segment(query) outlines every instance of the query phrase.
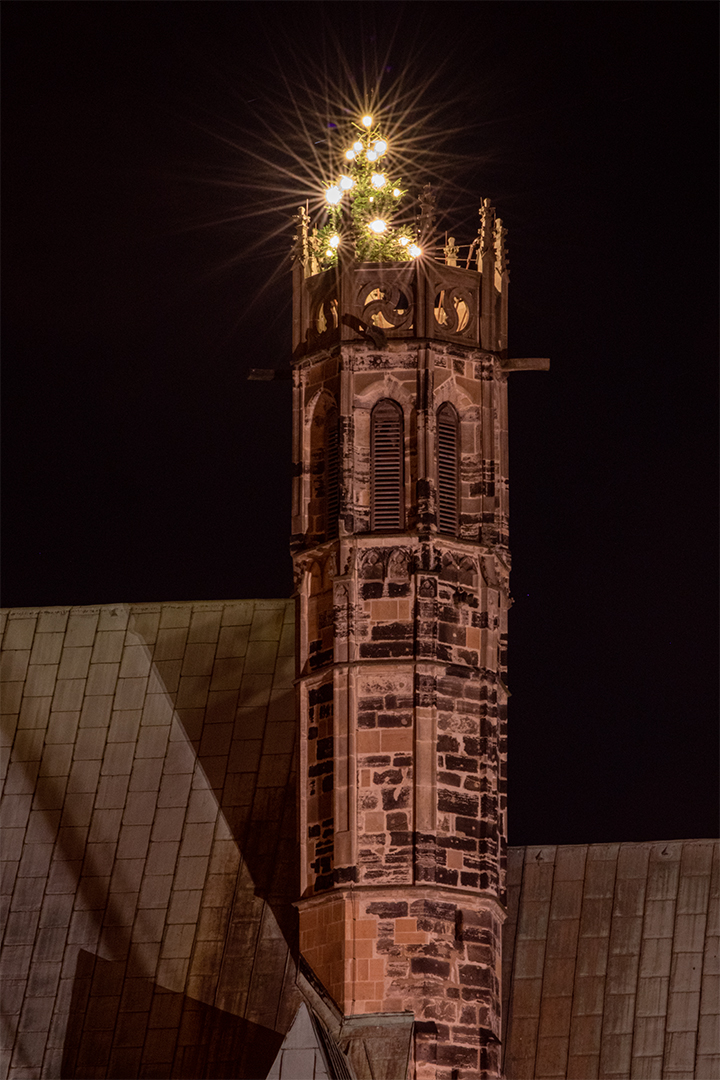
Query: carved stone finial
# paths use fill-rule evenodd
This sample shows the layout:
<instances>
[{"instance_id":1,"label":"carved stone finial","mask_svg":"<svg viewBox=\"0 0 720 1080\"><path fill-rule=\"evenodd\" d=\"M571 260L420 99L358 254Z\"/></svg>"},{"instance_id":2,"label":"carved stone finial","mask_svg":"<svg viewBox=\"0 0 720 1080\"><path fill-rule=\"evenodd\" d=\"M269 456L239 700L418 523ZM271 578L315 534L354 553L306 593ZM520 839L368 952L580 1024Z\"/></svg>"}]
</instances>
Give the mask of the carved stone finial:
<instances>
[{"instance_id":1,"label":"carved stone finial","mask_svg":"<svg viewBox=\"0 0 720 1080\"><path fill-rule=\"evenodd\" d=\"M455 243L455 238L451 236L448 240L444 248L444 252L446 265L453 266L457 266L457 262L459 253L459 249Z\"/></svg>"},{"instance_id":2,"label":"carved stone finial","mask_svg":"<svg viewBox=\"0 0 720 1080\"><path fill-rule=\"evenodd\" d=\"M493 238L495 255L495 269L501 275L508 270L509 262L507 255L506 241L507 229L503 227L502 219L497 218L494 225L494 234Z\"/></svg>"},{"instance_id":3,"label":"carved stone finial","mask_svg":"<svg viewBox=\"0 0 720 1080\"><path fill-rule=\"evenodd\" d=\"M303 266L306 266L309 252L308 242L309 214L307 208L302 205L298 207L298 213L292 218L295 225L295 232L293 239L292 256L293 260L299 260Z\"/></svg>"},{"instance_id":4,"label":"carved stone finial","mask_svg":"<svg viewBox=\"0 0 720 1080\"><path fill-rule=\"evenodd\" d=\"M482 205L479 209L480 221L480 226L478 232L479 243L478 250L478 269L481 269L481 262L484 255L488 252L493 250L494 240L495 211L491 204L489 199L483 199Z\"/></svg>"}]
</instances>

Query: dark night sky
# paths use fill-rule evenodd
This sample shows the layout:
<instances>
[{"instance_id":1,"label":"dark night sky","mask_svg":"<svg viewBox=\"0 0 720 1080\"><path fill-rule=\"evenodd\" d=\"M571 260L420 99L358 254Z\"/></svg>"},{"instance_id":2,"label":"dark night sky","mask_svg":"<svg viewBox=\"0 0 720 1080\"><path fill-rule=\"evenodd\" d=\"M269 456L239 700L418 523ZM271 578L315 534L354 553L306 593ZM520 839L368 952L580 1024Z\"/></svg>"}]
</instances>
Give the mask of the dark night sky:
<instances>
[{"instance_id":1,"label":"dark night sky","mask_svg":"<svg viewBox=\"0 0 720 1080\"><path fill-rule=\"evenodd\" d=\"M287 366L290 348L290 282L283 268L293 231L281 213L258 219L241 215L259 204L250 152L266 131L270 161L289 135L276 102L293 94L302 112L297 69L322 70L327 43L338 39L357 78L388 48L384 87L407 71L418 87L440 59L448 66L429 97L461 128L448 147L463 158L455 178L475 203L442 223L466 243L474 236L479 198L491 196L510 232L510 355L552 357L551 373L518 373L510 377L513 585L510 640L511 838L512 844L685 838L717 835L717 420L717 5L708 3L253 3L3 4L4 153L3 300L4 424L3 606L287 596L291 589L289 555L290 400L287 383L247 383L248 368ZM331 58L325 68L330 85L344 85L345 76ZM311 112L307 130L319 140L327 133ZM289 209L308 193L298 187L286 199Z\"/></svg>"}]
</instances>

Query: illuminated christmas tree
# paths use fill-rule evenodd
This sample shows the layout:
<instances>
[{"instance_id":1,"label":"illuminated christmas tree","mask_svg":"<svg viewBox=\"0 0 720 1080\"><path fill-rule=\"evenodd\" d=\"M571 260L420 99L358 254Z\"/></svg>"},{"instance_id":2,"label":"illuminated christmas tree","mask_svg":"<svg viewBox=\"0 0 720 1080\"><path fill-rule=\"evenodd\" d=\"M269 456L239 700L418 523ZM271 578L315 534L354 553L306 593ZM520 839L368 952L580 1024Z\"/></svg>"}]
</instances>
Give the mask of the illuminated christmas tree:
<instances>
[{"instance_id":1,"label":"illuminated christmas tree","mask_svg":"<svg viewBox=\"0 0 720 1080\"><path fill-rule=\"evenodd\" d=\"M312 236L312 254L321 270L336 265L340 251L350 254L360 262L402 262L411 260L421 254L414 226L406 224L396 224L401 200L407 194L400 179L392 179L384 169L388 144L370 116L364 116L360 125L354 125L359 137L344 154L345 171L325 191L327 221Z\"/></svg>"}]
</instances>

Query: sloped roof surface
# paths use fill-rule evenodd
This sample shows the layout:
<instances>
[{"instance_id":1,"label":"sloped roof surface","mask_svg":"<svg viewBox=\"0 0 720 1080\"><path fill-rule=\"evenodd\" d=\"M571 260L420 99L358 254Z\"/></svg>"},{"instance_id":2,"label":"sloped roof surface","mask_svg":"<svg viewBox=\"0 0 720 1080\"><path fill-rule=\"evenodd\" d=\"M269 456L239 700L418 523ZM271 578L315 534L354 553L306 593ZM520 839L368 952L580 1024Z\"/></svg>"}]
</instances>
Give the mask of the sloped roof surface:
<instances>
[{"instance_id":1,"label":"sloped roof surface","mask_svg":"<svg viewBox=\"0 0 720 1080\"><path fill-rule=\"evenodd\" d=\"M1 807L4 922L0 976L3 1052L10 1080L38 1077L266 1077L301 1002L308 999L350 1059L358 1076L392 1076L408 1057L411 1017L365 1017L342 1023L297 969L297 879L293 601L271 600L14 610L2 613L2 729L4 792ZM507 1077L524 1077L718 1077L718 842L675 842L511 849L504 966Z\"/></svg>"},{"instance_id":2,"label":"sloped roof surface","mask_svg":"<svg viewBox=\"0 0 720 1080\"><path fill-rule=\"evenodd\" d=\"M4 612L2 734L9 762L0 816L8 913L3 943L2 984L8 1076L146 1077L265 1076L301 1000L295 981L296 914L292 906L298 877L294 785L294 605L292 601L244 601L21 610Z\"/></svg>"},{"instance_id":3,"label":"sloped roof surface","mask_svg":"<svg viewBox=\"0 0 720 1080\"><path fill-rule=\"evenodd\" d=\"M577 1077L716 1078L720 1076L719 974L718 841L683 841L510 849L509 858L509 896L503 962L505 1045L505 1069L508 1079Z\"/></svg>"}]
</instances>

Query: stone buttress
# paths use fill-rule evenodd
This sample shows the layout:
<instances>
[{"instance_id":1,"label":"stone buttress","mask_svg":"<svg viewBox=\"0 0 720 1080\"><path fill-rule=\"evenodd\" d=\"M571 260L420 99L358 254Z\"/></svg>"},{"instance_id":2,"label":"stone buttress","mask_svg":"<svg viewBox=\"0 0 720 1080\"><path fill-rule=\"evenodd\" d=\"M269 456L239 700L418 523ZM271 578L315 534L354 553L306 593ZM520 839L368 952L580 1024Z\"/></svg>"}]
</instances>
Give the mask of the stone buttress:
<instances>
[{"instance_id":1,"label":"stone buttress","mask_svg":"<svg viewBox=\"0 0 720 1080\"><path fill-rule=\"evenodd\" d=\"M487 201L482 206L477 260L472 270L424 257L411 264L345 264L318 274L302 256L302 234L294 268L294 480L292 542L297 598L301 898L299 902L301 952L345 1015L411 1011L415 1018L412 1077L443 1080L500 1076L501 929L505 914L506 814L506 632L509 591L506 377L507 274L502 226Z\"/></svg>"}]
</instances>

